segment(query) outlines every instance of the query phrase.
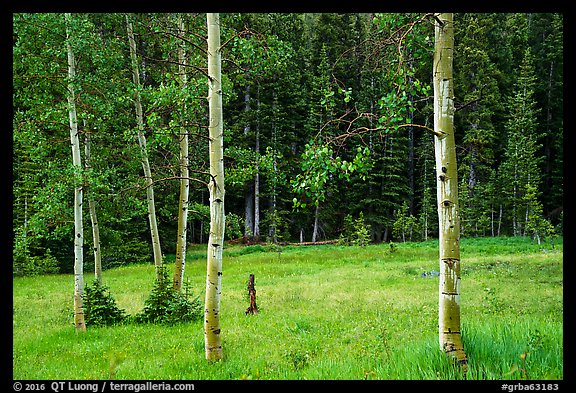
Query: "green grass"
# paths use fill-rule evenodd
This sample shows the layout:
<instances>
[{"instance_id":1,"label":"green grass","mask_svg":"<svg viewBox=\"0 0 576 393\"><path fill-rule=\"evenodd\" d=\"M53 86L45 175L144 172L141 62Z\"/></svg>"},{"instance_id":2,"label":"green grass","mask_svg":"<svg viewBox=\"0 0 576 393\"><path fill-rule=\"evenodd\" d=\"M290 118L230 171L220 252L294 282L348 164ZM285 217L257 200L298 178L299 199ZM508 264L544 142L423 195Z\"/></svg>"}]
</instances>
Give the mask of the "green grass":
<instances>
[{"instance_id":1,"label":"green grass","mask_svg":"<svg viewBox=\"0 0 576 393\"><path fill-rule=\"evenodd\" d=\"M226 248L224 252L221 318L224 360L210 365L205 358L202 321L169 326L128 324L110 327L89 328L86 333L76 334L72 322L73 279L71 275L56 275L13 279L13 379L20 379L313 379L460 379L460 375L439 351L437 327L438 277L421 277L421 273L438 269L437 241L418 243L397 243L397 251L391 252L387 243L363 248L334 246L284 247L281 253L271 252L274 248L258 246ZM463 341L469 358L468 379L563 379L563 246L560 240L553 251L523 238L462 239L462 283L461 288ZM104 281L120 306L130 314L139 313L153 285L154 269L152 265L132 265L104 271ZM186 274L194 293L203 300L205 281L205 247L193 247L188 252ZM259 314L246 316L244 312L248 304L246 285L250 273L255 274ZM85 281L93 277L87 272Z\"/></svg>"}]
</instances>

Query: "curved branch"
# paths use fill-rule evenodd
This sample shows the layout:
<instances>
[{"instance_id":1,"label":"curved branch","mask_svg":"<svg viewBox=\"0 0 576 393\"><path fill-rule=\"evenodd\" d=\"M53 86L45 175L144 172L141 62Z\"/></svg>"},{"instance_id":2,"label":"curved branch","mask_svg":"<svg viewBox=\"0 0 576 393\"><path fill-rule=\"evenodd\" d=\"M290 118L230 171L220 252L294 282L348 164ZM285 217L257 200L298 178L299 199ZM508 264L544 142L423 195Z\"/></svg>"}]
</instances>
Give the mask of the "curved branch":
<instances>
[{"instance_id":1,"label":"curved branch","mask_svg":"<svg viewBox=\"0 0 576 393\"><path fill-rule=\"evenodd\" d=\"M178 66L182 66L192 68L197 71L200 72L206 76L209 77L208 73L207 72L204 68L199 67L189 64L183 64L175 61L152 58L144 55L142 55L143 58L156 62L160 62L178 65Z\"/></svg>"},{"instance_id":2,"label":"curved branch","mask_svg":"<svg viewBox=\"0 0 576 393\"><path fill-rule=\"evenodd\" d=\"M412 123L408 123L408 124L397 125L398 128L413 127L422 129L440 138L445 137L446 133L442 131L437 131L433 129L426 126L421 125Z\"/></svg>"}]
</instances>

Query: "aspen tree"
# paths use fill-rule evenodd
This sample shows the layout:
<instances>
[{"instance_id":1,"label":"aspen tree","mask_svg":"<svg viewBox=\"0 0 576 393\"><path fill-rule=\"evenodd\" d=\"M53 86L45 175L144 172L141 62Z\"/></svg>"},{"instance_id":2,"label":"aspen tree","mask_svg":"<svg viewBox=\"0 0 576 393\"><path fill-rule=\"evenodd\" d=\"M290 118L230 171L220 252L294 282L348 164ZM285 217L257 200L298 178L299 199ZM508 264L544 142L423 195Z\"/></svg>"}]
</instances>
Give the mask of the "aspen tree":
<instances>
[{"instance_id":1,"label":"aspen tree","mask_svg":"<svg viewBox=\"0 0 576 393\"><path fill-rule=\"evenodd\" d=\"M208 185L210 196L210 230L207 255L207 270L205 300L205 319L204 326L206 359L210 361L217 361L222 359L222 353L220 319L220 302L222 271L222 254L225 225L224 194L223 129L221 70L220 30L219 13L207 13L208 39L208 69L209 87L208 91L209 113L209 143L210 165L210 180Z\"/></svg>"},{"instance_id":2,"label":"aspen tree","mask_svg":"<svg viewBox=\"0 0 576 393\"><path fill-rule=\"evenodd\" d=\"M74 198L74 324L77 331L86 331L83 302L83 290L84 286L83 273L83 219L82 215L83 189L81 182L79 180L79 175L82 169L79 135L75 97L74 81L76 73L75 64L75 58L71 43L71 13L65 13L66 27L66 41L68 65L68 89L67 96L69 116L70 134L75 181Z\"/></svg>"},{"instance_id":3,"label":"aspen tree","mask_svg":"<svg viewBox=\"0 0 576 393\"><path fill-rule=\"evenodd\" d=\"M458 186L456 154L454 132L453 52L454 44L453 16L451 13L436 14L434 63L433 68L434 98L434 135L439 229L439 253L440 269L439 292L439 343L442 350L463 366L465 372L467 367L467 358L461 338L460 313L460 248L459 244L460 228L458 205Z\"/></svg>"},{"instance_id":4,"label":"aspen tree","mask_svg":"<svg viewBox=\"0 0 576 393\"><path fill-rule=\"evenodd\" d=\"M182 289L186 260L186 239L189 201L189 172L188 167L189 161L188 157L189 147L189 140L187 130L182 125L179 144L180 146L180 193L178 215L178 229L176 251L175 268L173 282L173 287L178 291ZM187 77L185 68L186 64L186 55L184 45L184 41L180 40L178 51L179 65L178 65L181 88L186 90L187 84ZM183 40L185 31L182 15L178 14L178 36Z\"/></svg>"},{"instance_id":5,"label":"aspen tree","mask_svg":"<svg viewBox=\"0 0 576 393\"><path fill-rule=\"evenodd\" d=\"M100 235L96 209L96 203L93 194L89 192L87 197L88 199L89 212L92 224L93 244L94 260L95 270L94 268L95 275L95 279L102 285L102 272ZM85 163L84 167L87 172L91 169L90 132L86 130L86 122L84 122L84 127L86 131L85 140ZM90 191L88 186L88 191Z\"/></svg>"},{"instance_id":6,"label":"aspen tree","mask_svg":"<svg viewBox=\"0 0 576 393\"><path fill-rule=\"evenodd\" d=\"M127 30L128 34L133 79L135 91L134 101L137 120L138 136L138 141L140 148L142 165L146 182L147 201L149 222L153 249L154 261L156 269L157 277L160 277L160 268L163 264L159 235L157 224L153 186L153 182L147 152L147 147L146 138L144 134L144 125L143 112L140 92L141 88L135 42L132 24L128 15L126 15Z\"/></svg>"}]
</instances>

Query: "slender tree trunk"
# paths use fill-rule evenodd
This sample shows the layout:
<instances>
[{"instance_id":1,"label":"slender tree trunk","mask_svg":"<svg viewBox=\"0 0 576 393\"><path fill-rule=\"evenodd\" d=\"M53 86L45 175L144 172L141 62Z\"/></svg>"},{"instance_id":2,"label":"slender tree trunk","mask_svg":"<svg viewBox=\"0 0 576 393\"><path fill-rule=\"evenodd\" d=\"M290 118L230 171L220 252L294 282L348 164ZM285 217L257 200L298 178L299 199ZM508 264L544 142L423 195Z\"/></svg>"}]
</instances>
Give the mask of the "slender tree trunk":
<instances>
[{"instance_id":1,"label":"slender tree trunk","mask_svg":"<svg viewBox=\"0 0 576 393\"><path fill-rule=\"evenodd\" d=\"M254 235L254 185L251 180L246 188L245 203L245 225L244 236L247 238L252 238ZM244 100L245 104L244 111L249 113L250 109L250 85L247 85ZM248 120L244 128L244 135L248 135L251 129L251 125Z\"/></svg>"},{"instance_id":2,"label":"slender tree trunk","mask_svg":"<svg viewBox=\"0 0 576 393\"><path fill-rule=\"evenodd\" d=\"M87 191L87 196L92 229L93 238L94 266L95 279L101 284L102 282L102 275L101 252L99 228L94 197L92 192L88 192L89 185ZM88 170L91 168L90 160L91 162L90 141L90 133L86 129L86 123L84 123L85 133L85 169Z\"/></svg>"},{"instance_id":3,"label":"slender tree trunk","mask_svg":"<svg viewBox=\"0 0 576 393\"><path fill-rule=\"evenodd\" d=\"M207 270L205 301L205 321L204 325L205 341L205 355L207 360L212 361L222 360L222 352L220 318L220 303L222 268L222 254L224 238L225 222L224 199L225 194L223 152L223 127L220 42L220 22L218 13L207 13L208 41L208 65L209 87L208 95L209 107L209 135L210 173L211 179L208 186L210 193L210 235L208 243Z\"/></svg>"},{"instance_id":4,"label":"slender tree trunk","mask_svg":"<svg viewBox=\"0 0 576 393\"><path fill-rule=\"evenodd\" d=\"M128 15L126 15L127 29L129 42L133 81L135 86L135 106L138 129L138 140L140 148L142 165L144 174L146 181L146 186L149 222L151 234L155 266L157 275L159 276L159 268L163 265L161 249L155 209L155 203L152 178L146 145L146 139L144 133L144 127L143 112L140 93L141 88L135 42L132 24Z\"/></svg>"},{"instance_id":5,"label":"slender tree trunk","mask_svg":"<svg viewBox=\"0 0 576 393\"><path fill-rule=\"evenodd\" d=\"M408 215L414 215L414 198L415 192L414 169L414 129L410 126L408 129L408 138L409 142L408 151L408 176L410 192L409 197L408 211ZM412 110L409 110L409 120L410 124L413 124L414 118L414 114ZM408 99L410 103L414 104L414 97L410 91L408 94ZM413 69L413 61L410 57L409 66L412 71ZM409 76L409 83L412 84L412 78L413 77Z\"/></svg>"},{"instance_id":6,"label":"slender tree trunk","mask_svg":"<svg viewBox=\"0 0 576 393\"><path fill-rule=\"evenodd\" d=\"M315 208L314 221L313 231L312 238L312 242L316 242L318 238L318 234L319 230L318 226L319 226L318 220L319 214L319 206L318 204Z\"/></svg>"},{"instance_id":7,"label":"slender tree trunk","mask_svg":"<svg viewBox=\"0 0 576 393\"><path fill-rule=\"evenodd\" d=\"M76 332L82 331L86 331L83 303L83 291L84 287L83 272L83 245L84 241L83 228L82 206L83 202L83 192L82 183L80 180L80 173L82 169L80 150L79 132L78 130L74 83L75 75L75 59L70 40L71 20L71 13L65 13L66 25L66 40L68 64L68 92L67 96L69 116L70 135L73 165L75 170L74 209L74 321Z\"/></svg>"},{"instance_id":8,"label":"slender tree trunk","mask_svg":"<svg viewBox=\"0 0 576 393\"><path fill-rule=\"evenodd\" d=\"M256 172L254 182L254 237L258 242L260 235L260 230L259 226L260 218L260 178L258 165L256 165ZM255 150L258 155L259 151L259 131L257 128L256 135L256 143Z\"/></svg>"},{"instance_id":9,"label":"slender tree trunk","mask_svg":"<svg viewBox=\"0 0 576 393\"><path fill-rule=\"evenodd\" d=\"M501 227L503 212L503 206L501 202L499 205L499 214L498 223L497 232L497 236L500 236Z\"/></svg>"},{"instance_id":10,"label":"slender tree trunk","mask_svg":"<svg viewBox=\"0 0 576 393\"><path fill-rule=\"evenodd\" d=\"M180 194L178 214L178 228L173 286L177 291L181 291L185 272L187 227L189 200L189 168L188 170L189 161L188 157L189 153L189 140L186 128L182 125L180 140ZM179 43L178 53L179 61L179 76L182 89L186 89L187 84L186 67L186 55L184 47L184 42L182 39ZM179 30L178 34L180 38L184 38L185 31L184 22L180 13L178 19ZM184 121L183 115L180 122Z\"/></svg>"},{"instance_id":11,"label":"slender tree trunk","mask_svg":"<svg viewBox=\"0 0 576 393\"><path fill-rule=\"evenodd\" d=\"M278 116L278 102L276 90L273 90L273 109L272 132L273 169L273 173L271 177L270 209L269 207L270 217L271 217L268 231L268 238L275 244L279 243L277 234L278 232L279 216L277 210L277 183L278 179L277 156L276 154L277 150L277 125L276 120Z\"/></svg>"},{"instance_id":12,"label":"slender tree trunk","mask_svg":"<svg viewBox=\"0 0 576 393\"><path fill-rule=\"evenodd\" d=\"M492 204L490 204L491 214L491 222L490 227L491 225L491 236L493 237L495 236L494 225L494 205Z\"/></svg>"},{"instance_id":13,"label":"slender tree trunk","mask_svg":"<svg viewBox=\"0 0 576 393\"><path fill-rule=\"evenodd\" d=\"M256 172L254 182L254 238L258 241L260 237L260 229L259 225L260 221L260 181L259 168L256 164ZM256 129L255 144L255 151L258 156L260 149L260 125L257 119ZM260 114L260 108L259 89L257 89L257 113Z\"/></svg>"},{"instance_id":14,"label":"slender tree trunk","mask_svg":"<svg viewBox=\"0 0 576 393\"><path fill-rule=\"evenodd\" d=\"M442 350L467 369L467 358L461 339L460 314L460 248L459 244L460 224L458 205L458 187L456 154L454 134L454 99L452 70L454 41L453 18L452 13L437 14L439 20L435 28L435 45L433 78L434 82L434 107L435 151L437 183L437 195L439 226L439 249L440 269L439 292L439 343Z\"/></svg>"},{"instance_id":15,"label":"slender tree trunk","mask_svg":"<svg viewBox=\"0 0 576 393\"><path fill-rule=\"evenodd\" d=\"M278 218L277 205L277 169L276 146L276 126L273 121L272 131L273 135L273 173L271 181L272 185L271 184L270 207L269 209L271 218L268 231L268 237L272 243L277 244L278 240L277 231L278 230L277 226L279 222Z\"/></svg>"},{"instance_id":16,"label":"slender tree trunk","mask_svg":"<svg viewBox=\"0 0 576 393\"><path fill-rule=\"evenodd\" d=\"M251 180L248 185L245 189L246 189L245 202L245 224L244 235L247 239L254 237L254 220L253 222L254 214L254 184Z\"/></svg>"}]
</instances>

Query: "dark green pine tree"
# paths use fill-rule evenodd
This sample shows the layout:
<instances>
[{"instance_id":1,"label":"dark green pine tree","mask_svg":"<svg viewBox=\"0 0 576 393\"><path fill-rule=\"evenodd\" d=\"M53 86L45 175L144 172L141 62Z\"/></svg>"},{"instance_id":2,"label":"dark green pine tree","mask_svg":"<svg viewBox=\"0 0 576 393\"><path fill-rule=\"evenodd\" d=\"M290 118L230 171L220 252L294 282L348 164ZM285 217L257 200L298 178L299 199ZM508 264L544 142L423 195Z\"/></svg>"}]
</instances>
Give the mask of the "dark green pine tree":
<instances>
[{"instance_id":1,"label":"dark green pine tree","mask_svg":"<svg viewBox=\"0 0 576 393\"><path fill-rule=\"evenodd\" d=\"M529 35L529 41L533 49L535 60L534 64L536 77L535 96L541 110L538 116L538 121L543 132L541 153L544 157L541 168L543 178L541 199L544 212L555 224L559 222L559 215L563 207L563 114L563 14L555 13L536 13L531 15L531 21Z\"/></svg>"},{"instance_id":2,"label":"dark green pine tree","mask_svg":"<svg viewBox=\"0 0 576 393\"><path fill-rule=\"evenodd\" d=\"M456 112L455 117L455 125L458 132L457 139L459 158L460 197L461 231L462 235L478 235L486 232L491 210L487 196L483 193L488 185L491 168L495 161L495 151L498 141L493 121L494 114L501 109L500 94L496 78L496 69L489 56L491 48L487 32L491 31L494 21L489 15L467 13L455 18L457 32L454 67L455 79Z\"/></svg>"},{"instance_id":3,"label":"dark green pine tree","mask_svg":"<svg viewBox=\"0 0 576 393\"><path fill-rule=\"evenodd\" d=\"M506 147L499 175L502 180L502 190L505 202L504 210L512 229L512 234L516 236L524 235L529 212L525 199L526 190L529 185L540 190L542 178L539 168L542 158L538 153L540 146L539 141L541 134L538 127L537 118L539 110L534 95L535 80L534 67L534 58L531 50L527 49L520 65L519 77L515 87L507 102L509 117L507 124Z\"/></svg>"}]
</instances>

